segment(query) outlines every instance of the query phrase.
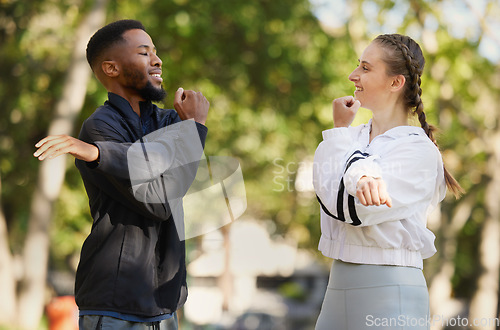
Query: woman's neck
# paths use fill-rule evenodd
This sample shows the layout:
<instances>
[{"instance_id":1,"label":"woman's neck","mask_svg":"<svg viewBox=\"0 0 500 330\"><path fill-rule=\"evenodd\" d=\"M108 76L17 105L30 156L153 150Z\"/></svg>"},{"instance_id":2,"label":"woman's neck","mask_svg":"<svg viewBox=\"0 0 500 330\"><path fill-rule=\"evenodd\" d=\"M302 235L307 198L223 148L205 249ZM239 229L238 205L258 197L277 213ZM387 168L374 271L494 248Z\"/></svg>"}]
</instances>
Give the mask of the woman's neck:
<instances>
[{"instance_id":1,"label":"woman's neck","mask_svg":"<svg viewBox=\"0 0 500 330\"><path fill-rule=\"evenodd\" d=\"M382 134L391 129L398 126L404 126L408 125L408 117L407 113L404 108L398 107L394 107L390 108L387 108L381 111L373 111L373 116L371 125L370 136L370 142L377 136Z\"/></svg>"}]
</instances>

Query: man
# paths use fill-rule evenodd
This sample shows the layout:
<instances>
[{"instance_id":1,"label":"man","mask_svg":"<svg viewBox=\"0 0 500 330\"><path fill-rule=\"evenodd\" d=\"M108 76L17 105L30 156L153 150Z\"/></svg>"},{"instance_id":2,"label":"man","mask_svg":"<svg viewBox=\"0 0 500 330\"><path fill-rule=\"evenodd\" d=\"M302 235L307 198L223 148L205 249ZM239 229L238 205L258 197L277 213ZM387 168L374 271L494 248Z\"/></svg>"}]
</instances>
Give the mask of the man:
<instances>
[{"instance_id":1,"label":"man","mask_svg":"<svg viewBox=\"0 0 500 330\"><path fill-rule=\"evenodd\" d=\"M120 20L98 30L90 40L87 47L87 59L96 77L108 91L108 100L89 117L83 125L78 139L68 136L48 136L36 144L37 150L34 155L41 160L68 153L74 156L88 195L93 222L92 230L83 245L76 277L75 293L80 312L80 329L177 329L176 311L187 299L185 249L182 231L175 224L182 215L178 204L169 203L182 197L194 178L197 163L200 159L207 131L205 123L210 105L202 93L178 89L174 98L174 110L162 110L150 102L162 100L166 94L162 86L162 62L151 39L140 22L132 20Z\"/></svg>"}]
</instances>

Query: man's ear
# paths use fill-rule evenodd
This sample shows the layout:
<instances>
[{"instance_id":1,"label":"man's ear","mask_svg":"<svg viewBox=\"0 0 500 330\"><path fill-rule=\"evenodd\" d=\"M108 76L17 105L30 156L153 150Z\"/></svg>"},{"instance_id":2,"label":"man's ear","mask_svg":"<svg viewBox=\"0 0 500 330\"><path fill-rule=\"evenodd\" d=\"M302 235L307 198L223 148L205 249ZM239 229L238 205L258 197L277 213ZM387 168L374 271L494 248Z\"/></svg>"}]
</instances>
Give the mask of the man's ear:
<instances>
[{"instance_id":1,"label":"man's ear","mask_svg":"<svg viewBox=\"0 0 500 330\"><path fill-rule=\"evenodd\" d=\"M109 77L114 77L118 76L120 72L118 64L117 65L116 61L103 61L101 65L102 70L105 75Z\"/></svg>"},{"instance_id":2,"label":"man's ear","mask_svg":"<svg viewBox=\"0 0 500 330\"><path fill-rule=\"evenodd\" d=\"M400 90L404 87L406 80L404 76L402 75L398 75L393 77L391 85L391 90L395 92Z\"/></svg>"}]
</instances>

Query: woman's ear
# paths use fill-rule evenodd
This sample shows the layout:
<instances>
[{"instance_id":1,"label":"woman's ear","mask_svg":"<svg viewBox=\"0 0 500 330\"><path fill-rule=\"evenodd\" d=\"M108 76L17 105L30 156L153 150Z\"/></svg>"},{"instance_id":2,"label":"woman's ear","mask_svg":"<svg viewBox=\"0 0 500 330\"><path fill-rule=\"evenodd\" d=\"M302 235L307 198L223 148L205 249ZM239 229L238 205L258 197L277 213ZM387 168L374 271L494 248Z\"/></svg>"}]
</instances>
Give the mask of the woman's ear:
<instances>
[{"instance_id":1,"label":"woman's ear","mask_svg":"<svg viewBox=\"0 0 500 330\"><path fill-rule=\"evenodd\" d=\"M119 72L119 67L116 61L103 61L101 65L102 70L105 75L109 77L114 77L118 76Z\"/></svg>"},{"instance_id":2,"label":"woman's ear","mask_svg":"<svg viewBox=\"0 0 500 330\"><path fill-rule=\"evenodd\" d=\"M398 75L393 77L391 85L391 90L395 92L399 91L404 87L406 80L404 76L402 75Z\"/></svg>"}]
</instances>

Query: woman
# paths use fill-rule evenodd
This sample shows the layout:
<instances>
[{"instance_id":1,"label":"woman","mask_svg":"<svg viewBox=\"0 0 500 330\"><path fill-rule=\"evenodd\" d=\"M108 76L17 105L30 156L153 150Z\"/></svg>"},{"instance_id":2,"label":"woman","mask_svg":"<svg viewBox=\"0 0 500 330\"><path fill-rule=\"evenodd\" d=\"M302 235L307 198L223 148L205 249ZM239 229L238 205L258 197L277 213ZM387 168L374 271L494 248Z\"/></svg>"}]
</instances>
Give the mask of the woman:
<instances>
[{"instance_id":1,"label":"woman","mask_svg":"<svg viewBox=\"0 0 500 330\"><path fill-rule=\"evenodd\" d=\"M436 253L433 233L426 228L426 217L444 197L447 185L458 197L462 189L444 167L432 132L433 128L426 122L421 95L420 79L425 61L419 45L406 35L379 35L364 51L359 60L359 65L348 78L356 86L355 97L347 96L333 100L334 128L323 132L323 140L315 151L314 186L321 208L321 236L319 249L324 255L334 259L328 286L316 328L320 330L373 329L428 329L430 324L428 291L422 271L424 259ZM350 126L360 105L372 111L373 116L369 123L355 127ZM408 126L409 114L417 114L421 127Z\"/></svg>"}]
</instances>

